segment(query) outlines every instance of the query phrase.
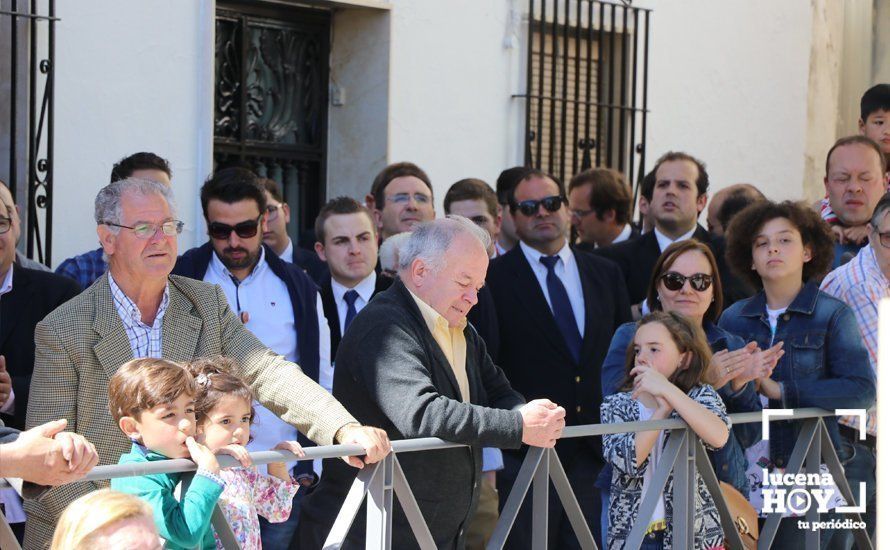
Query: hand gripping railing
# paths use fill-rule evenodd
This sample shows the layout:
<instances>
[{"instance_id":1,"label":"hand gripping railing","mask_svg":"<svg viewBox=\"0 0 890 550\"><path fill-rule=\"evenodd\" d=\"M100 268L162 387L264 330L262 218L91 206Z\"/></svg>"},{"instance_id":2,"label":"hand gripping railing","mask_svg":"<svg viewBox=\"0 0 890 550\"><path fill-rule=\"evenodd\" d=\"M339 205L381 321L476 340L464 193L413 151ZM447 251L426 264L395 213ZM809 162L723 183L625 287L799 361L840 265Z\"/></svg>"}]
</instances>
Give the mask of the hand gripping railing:
<instances>
[{"instance_id":1,"label":"hand gripping railing","mask_svg":"<svg viewBox=\"0 0 890 550\"><path fill-rule=\"evenodd\" d=\"M672 525L675 548L694 548L695 471L699 472L715 501L729 548L742 548L742 543L702 443L682 420L669 419L637 422L566 427L562 438L586 437L661 429L670 430L671 435L640 506L638 518L650 517L671 473L674 477L674 521ZM390 550L392 538L393 496L397 498L421 549L435 550L436 546L398 461L398 454L465 446L433 438L393 441L393 452L382 460L359 471L324 544L325 550L340 548L366 496L369 500L367 508L366 549ZM487 548L498 549L503 547L529 488L534 486L532 536L533 548L545 548L549 518L549 485L551 481L582 548L596 549L597 545L586 522L555 450L533 447L528 451ZM802 420L802 426L785 473L798 474L806 463L807 473L818 473L820 465L824 461L846 502L855 502L822 418L836 414L819 409L799 409L780 420ZM139 475L196 471L196 465L186 458L145 463L97 466L82 481L92 481ZM355 444L305 448L306 457L298 458L288 451L267 451L251 453L254 464L362 455L364 450ZM212 524L226 549L241 549L218 506L213 513ZM770 548L782 517L778 512L768 515L757 545L762 550ZM0 549L21 550L4 517L0 513ZM640 548L648 522L638 520L634 525L625 547L629 549ZM730 414L733 425L764 421L760 412ZM863 528L854 532L859 548L874 548ZM806 548L819 548L819 532L811 530L806 533ZM238 466L234 457L218 456L221 467ZM818 520L818 511L810 508L806 519L812 523ZM854 513L854 520L860 521L859 513Z\"/></svg>"}]
</instances>

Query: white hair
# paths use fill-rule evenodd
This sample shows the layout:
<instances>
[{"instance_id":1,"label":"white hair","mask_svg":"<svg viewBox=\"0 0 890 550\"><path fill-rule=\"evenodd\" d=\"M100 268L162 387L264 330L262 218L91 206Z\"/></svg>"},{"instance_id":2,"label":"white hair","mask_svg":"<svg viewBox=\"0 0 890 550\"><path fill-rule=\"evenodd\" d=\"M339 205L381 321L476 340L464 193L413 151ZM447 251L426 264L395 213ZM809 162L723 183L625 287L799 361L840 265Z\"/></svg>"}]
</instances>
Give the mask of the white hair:
<instances>
[{"instance_id":1,"label":"white hair","mask_svg":"<svg viewBox=\"0 0 890 550\"><path fill-rule=\"evenodd\" d=\"M96 197L95 202L94 214L97 225L108 223L121 224L121 201L124 194L133 193L141 196L160 195L164 198L170 209L172 217L176 215L176 209L172 189L168 185L151 180L131 177L116 181L107 185L100 190ZM109 230L114 233L118 232L120 228L108 225Z\"/></svg>"},{"instance_id":2,"label":"white hair","mask_svg":"<svg viewBox=\"0 0 890 550\"><path fill-rule=\"evenodd\" d=\"M416 226L407 241L400 249L398 266L400 270L407 269L415 259L420 259L434 272L443 268L445 264L445 254L456 236L462 234L474 237L486 251L491 244L491 237L487 232L465 217L456 215L450 215L443 219L439 219Z\"/></svg>"},{"instance_id":3,"label":"white hair","mask_svg":"<svg viewBox=\"0 0 890 550\"><path fill-rule=\"evenodd\" d=\"M382 270L395 272L398 268L399 252L401 247L407 240L410 236L410 232L403 232L391 236L383 241L378 253Z\"/></svg>"}]
</instances>

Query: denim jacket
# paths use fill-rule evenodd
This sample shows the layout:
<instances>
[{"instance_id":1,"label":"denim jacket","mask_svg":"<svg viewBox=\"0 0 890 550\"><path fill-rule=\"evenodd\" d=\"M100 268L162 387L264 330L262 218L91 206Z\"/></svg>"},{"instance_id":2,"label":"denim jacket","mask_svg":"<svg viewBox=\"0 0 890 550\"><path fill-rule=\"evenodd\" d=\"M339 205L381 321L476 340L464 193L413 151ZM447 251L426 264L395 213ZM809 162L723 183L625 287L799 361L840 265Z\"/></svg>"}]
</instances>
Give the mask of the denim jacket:
<instances>
[{"instance_id":1,"label":"denim jacket","mask_svg":"<svg viewBox=\"0 0 890 550\"><path fill-rule=\"evenodd\" d=\"M746 474L747 465L743 450L760 439L760 425L755 423L735 425L730 431L730 436L724 448L709 453L717 478L730 484L746 495L749 487ZM617 392L625 374L626 352L636 332L636 322L622 324L615 332L601 370L601 385L604 398ZM737 392L733 391L729 383L718 391L729 413L758 411L762 409L761 403L752 383L748 383ZM722 329L713 323L703 322L703 328L712 352L724 350L733 351L744 347L746 343L743 339ZM607 464L598 478L596 486L607 491L611 480L611 466Z\"/></svg>"},{"instance_id":2,"label":"denim jacket","mask_svg":"<svg viewBox=\"0 0 890 550\"><path fill-rule=\"evenodd\" d=\"M771 377L782 385L782 399L769 401L769 408L793 408L815 407L831 410L840 408L867 409L876 401L876 382L854 315L845 303L819 290L815 282L805 284L785 312L778 319L775 336L772 335L766 311L766 296L762 290L751 298L737 302L722 314L719 326L747 341L756 341L762 349L767 349L774 342L784 341L784 355L779 361ZM798 422L777 422L771 429L771 458L777 467L786 467L800 427ZM834 447L838 450L840 442L836 417L824 418Z\"/></svg>"}]
</instances>

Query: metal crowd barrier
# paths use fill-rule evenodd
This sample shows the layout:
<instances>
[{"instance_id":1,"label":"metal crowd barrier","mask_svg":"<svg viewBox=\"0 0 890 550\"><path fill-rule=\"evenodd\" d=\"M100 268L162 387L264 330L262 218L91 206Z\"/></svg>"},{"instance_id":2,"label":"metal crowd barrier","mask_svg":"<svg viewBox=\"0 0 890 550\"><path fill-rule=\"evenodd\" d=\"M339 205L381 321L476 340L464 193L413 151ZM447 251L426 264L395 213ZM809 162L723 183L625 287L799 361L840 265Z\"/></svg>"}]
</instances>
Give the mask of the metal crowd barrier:
<instances>
[{"instance_id":1,"label":"metal crowd barrier","mask_svg":"<svg viewBox=\"0 0 890 550\"><path fill-rule=\"evenodd\" d=\"M693 548L694 537L695 471L700 473L717 506L728 548L744 548L703 445L694 432L681 420L668 419L614 424L602 424L566 427L562 438L586 437L661 429L670 430L671 436L640 506L638 517L650 518L671 472L674 476L674 513L673 536L675 548ZM324 550L340 548L363 502L367 498L366 549L391 550L393 497L397 498L421 549L435 550L436 546L398 461L398 454L463 446L433 437L392 442L393 451L384 460L360 470L324 544ZM555 450L533 447L528 452L506 502L487 549L502 549L530 487L534 487L532 536L533 548L546 548L549 513L549 486L551 481L582 548L594 550L598 547L586 522ZM788 463L786 474L819 473L820 464L824 462L847 503L855 502L822 418L837 415L821 409L798 409L791 415L779 417L772 421L802 420L802 427ZM195 472L196 465L186 458L146 463L95 467L81 482L160 473ZM255 464L361 455L364 450L355 444L306 448L306 457L298 458L288 451L269 451L250 453ZM226 549L241 550L229 526L218 506L212 516L212 524ZM781 513L767 515L758 543L759 550L769 550L778 529ZM0 513L0 549L21 550L4 516ZM645 535L647 521L636 521L626 545L627 549L639 549ZM756 412L730 414L733 425L765 421L763 414ZM853 533L860 549L872 549L873 545L863 528ZM820 532L810 529L805 535L807 548L819 548ZM232 456L219 456L220 467L238 466ZM805 518L812 523L818 521L818 511L811 506ZM853 513L854 521L861 521L859 514Z\"/></svg>"}]
</instances>

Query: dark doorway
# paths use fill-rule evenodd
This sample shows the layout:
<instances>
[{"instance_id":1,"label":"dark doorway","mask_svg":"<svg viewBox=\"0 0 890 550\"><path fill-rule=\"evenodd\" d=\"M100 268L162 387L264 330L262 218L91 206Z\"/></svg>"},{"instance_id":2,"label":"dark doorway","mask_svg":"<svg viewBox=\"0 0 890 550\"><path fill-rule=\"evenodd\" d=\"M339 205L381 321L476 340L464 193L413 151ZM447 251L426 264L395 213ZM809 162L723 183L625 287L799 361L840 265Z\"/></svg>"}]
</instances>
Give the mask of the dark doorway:
<instances>
[{"instance_id":1,"label":"dark doorway","mask_svg":"<svg viewBox=\"0 0 890 550\"><path fill-rule=\"evenodd\" d=\"M293 241L298 244L302 235L309 231L325 199L329 56L331 19L328 11L249 2L217 2L215 64L216 71L214 129L214 163L216 167L239 165L252 169L260 176L276 180L282 187L292 213L289 229Z\"/></svg>"}]
</instances>

